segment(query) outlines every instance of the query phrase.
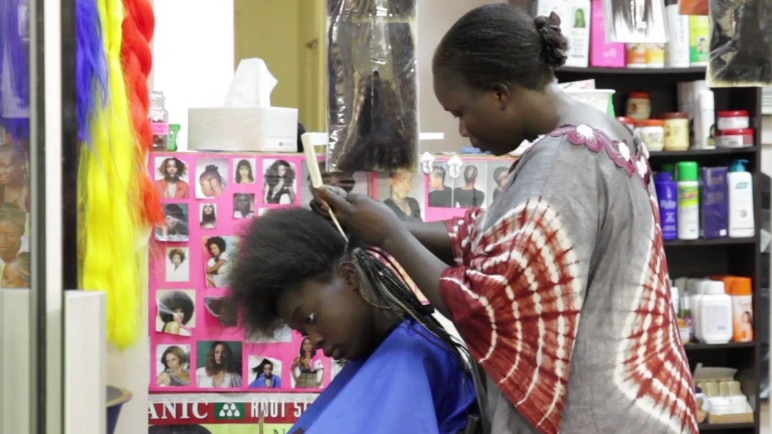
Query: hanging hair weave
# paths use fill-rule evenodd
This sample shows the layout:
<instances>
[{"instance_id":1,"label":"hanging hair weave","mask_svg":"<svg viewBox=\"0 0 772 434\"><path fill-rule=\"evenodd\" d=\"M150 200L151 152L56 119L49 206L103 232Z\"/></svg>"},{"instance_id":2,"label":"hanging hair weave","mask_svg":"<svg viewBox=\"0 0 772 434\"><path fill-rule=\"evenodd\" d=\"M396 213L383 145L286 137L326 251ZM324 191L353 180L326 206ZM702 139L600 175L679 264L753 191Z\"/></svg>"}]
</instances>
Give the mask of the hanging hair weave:
<instances>
[{"instance_id":1,"label":"hanging hair weave","mask_svg":"<svg viewBox=\"0 0 772 434\"><path fill-rule=\"evenodd\" d=\"M466 357L461 359L462 365L467 367L468 354L466 348L450 335L433 315L434 309L429 305L424 305L418 298L402 276L396 271L396 267L388 256L378 249L374 248L367 248L355 247L350 250L350 255L364 274L367 280L375 291L378 299L404 319L413 319L424 327L437 338Z\"/></svg>"},{"instance_id":2,"label":"hanging hair weave","mask_svg":"<svg viewBox=\"0 0 772 434\"><path fill-rule=\"evenodd\" d=\"M153 142L153 134L149 117L149 110L150 106L149 97L148 79L152 66L152 53L150 45L153 35L155 22L151 0L123 0L123 4L126 15L122 23L123 43L121 49L121 58L123 65L132 121L136 136L135 146L139 161L144 161ZM163 219L160 198L148 173L144 171L139 174L139 186L143 209L142 216L147 224L161 223Z\"/></svg>"}]
</instances>

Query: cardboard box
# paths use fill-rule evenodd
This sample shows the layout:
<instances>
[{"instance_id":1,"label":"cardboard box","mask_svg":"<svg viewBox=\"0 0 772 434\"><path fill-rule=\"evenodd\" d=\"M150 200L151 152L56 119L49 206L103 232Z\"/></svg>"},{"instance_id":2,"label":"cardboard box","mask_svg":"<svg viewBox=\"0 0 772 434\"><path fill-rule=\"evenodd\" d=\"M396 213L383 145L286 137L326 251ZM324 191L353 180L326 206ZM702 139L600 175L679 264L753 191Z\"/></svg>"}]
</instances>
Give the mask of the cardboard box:
<instances>
[{"instance_id":1,"label":"cardboard box","mask_svg":"<svg viewBox=\"0 0 772 434\"><path fill-rule=\"evenodd\" d=\"M214 107L212 108L190 108L188 115L188 149L199 151L260 152L297 153L298 110L294 108L274 107Z\"/></svg>"}]
</instances>

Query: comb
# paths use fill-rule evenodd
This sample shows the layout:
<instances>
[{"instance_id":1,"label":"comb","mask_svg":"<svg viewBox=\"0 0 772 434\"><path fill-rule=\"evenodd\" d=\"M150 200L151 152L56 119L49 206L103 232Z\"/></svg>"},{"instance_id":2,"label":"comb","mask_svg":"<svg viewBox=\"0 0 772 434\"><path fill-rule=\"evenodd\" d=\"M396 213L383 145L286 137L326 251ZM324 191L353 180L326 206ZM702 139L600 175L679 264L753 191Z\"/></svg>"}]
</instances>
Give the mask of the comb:
<instances>
[{"instance_id":1,"label":"comb","mask_svg":"<svg viewBox=\"0 0 772 434\"><path fill-rule=\"evenodd\" d=\"M313 189L317 189L323 186L323 182L315 149L311 139L311 134L307 133L301 134L301 140L303 145L306 162ZM345 233L331 208L328 205L328 212L334 224L343 237L348 241L348 238Z\"/></svg>"}]
</instances>

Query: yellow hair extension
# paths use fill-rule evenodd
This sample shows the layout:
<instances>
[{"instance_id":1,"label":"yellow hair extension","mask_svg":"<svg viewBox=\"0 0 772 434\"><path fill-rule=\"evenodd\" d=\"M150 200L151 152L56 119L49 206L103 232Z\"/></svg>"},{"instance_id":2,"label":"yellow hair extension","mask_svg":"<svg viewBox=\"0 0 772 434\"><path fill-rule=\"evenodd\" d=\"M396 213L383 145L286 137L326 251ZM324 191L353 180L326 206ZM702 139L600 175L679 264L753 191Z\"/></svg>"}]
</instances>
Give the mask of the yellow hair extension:
<instances>
[{"instance_id":1,"label":"yellow hair extension","mask_svg":"<svg viewBox=\"0 0 772 434\"><path fill-rule=\"evenodd\" d=\"M107 295L107 330L109 340L119 348L126 348L135 342L139 335L143 294L140 275L142 255L137 252L138 240L145 232L139 215L141 211L138 187L138 173L145 168L138 159L135 144L138 139L134 131L121 61L123 5L121 0L98 0L98 6L102 27L108 67L109 96L107 101L98 101L98 110L92 122L92 149L83 146L79 178L79 196L83 222L80 243L83 255L81 278L82 289L104 291Z\"/></svg>"}]
</instances>

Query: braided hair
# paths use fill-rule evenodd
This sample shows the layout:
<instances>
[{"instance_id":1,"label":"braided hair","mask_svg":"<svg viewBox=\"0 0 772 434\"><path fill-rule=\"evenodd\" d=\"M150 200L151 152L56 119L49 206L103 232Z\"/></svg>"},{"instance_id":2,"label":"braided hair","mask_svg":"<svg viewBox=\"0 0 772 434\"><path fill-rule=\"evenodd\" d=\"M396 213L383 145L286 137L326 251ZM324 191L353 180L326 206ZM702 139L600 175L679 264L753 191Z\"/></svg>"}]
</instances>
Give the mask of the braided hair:
<instances>
[{"instance_id":1,"label":"braided hair","mask_svg":"<svg viewBox=\"0 0 772 434\"><path fill-rule=\"evenodd\" d=\"M297 287L307 280L329 277L332 270L342 261L351 261L356 265L363 279L369 282L375 293L377 303L371 303L363 296L368 304L390 310L402 320L412 319L420 324L434 336L455 351L463 366L467 367L468 354L463 346L449 334L433 315L433 308L422 303L404 280L386 254L351 237L348 243L327 219L310 210L301 208L287 208L270 211L247 226L241 237L239 250L229 274L229 305L238 307L241 322L251 336L270 337L284 325L276 306L279 296L289 289Z\"/></svg>"},{"instance_id":2,"label":"braided hair","mask_svg":"<svg viewBox=\"0 0 772 434\"><path fill-rule=\"evenodd\" d=\"M467 361L469 356L468 351L458 340L451 336L433 314L434 308L421 302L402 276L397 270L396 266L389 257L379 249L370 247L356 247L357 242L354 238L349 244L355 246L348 251L351 259L356 263L375 292L379 300L383 302L403 320L412 319L421 325L435 337L453 349L458 354L465 357L460 358L461 364L468 370Z\"/></svg>"}]
</instances>

